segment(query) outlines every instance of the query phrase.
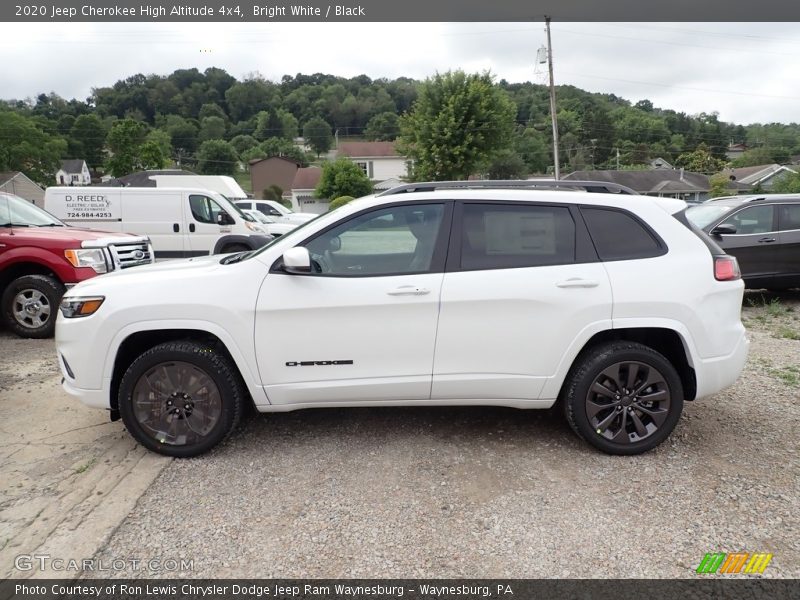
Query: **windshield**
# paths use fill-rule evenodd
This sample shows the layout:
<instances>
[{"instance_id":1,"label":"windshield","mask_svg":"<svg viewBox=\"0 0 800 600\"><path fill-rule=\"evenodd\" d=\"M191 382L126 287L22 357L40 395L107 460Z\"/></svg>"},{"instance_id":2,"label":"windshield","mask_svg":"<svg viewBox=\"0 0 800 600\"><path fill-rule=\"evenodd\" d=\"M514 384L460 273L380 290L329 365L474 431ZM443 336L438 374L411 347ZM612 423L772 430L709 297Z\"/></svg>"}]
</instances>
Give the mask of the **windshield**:
<instances>
[{"instance_id":1,"label":"windshield","mask_svg":"<svg viewBox=\"0 0 800 600\"><path fill-rule=\"evenodd\" d=\"M268 243L264 246L252 252L248 257L248 258L259 254L276 243L276 242L283 241L290 236L294 237L295 233L303 229L320 218L321 217L329 216L334 211L329 211L326 213L322 213L294 228L288 233L282 236L275 237L272 241Z\"/></svg>"},{"instance_id":2,"label":"windshield","mask_svg":"<svg viewBox=\"0 0 800 600\"><path fill-rule=\"evenodd\" d=\"M257 222L253 217L246 213L234 202L233 202L224 195L220 194L220 195L227 200L226 205L228 208L232 208L234 212L240 216L244 220L250 222Z\"/></svg>"},{"instance_id":3,"label":"windshield","mask_svg":"<svg viewBox=\"0 0 800 600\"><path fill-rule=\"evenodd\" d=\"M264 216L263 214L253 210L245 210L244 213L249 216L250 216L256 221L263 223L269 224L271 221Z\"/></svg>"},{"instance_id":4,"label":"windshield","mask_svg":"<svg viewBox=\"0 0 800 600\"><path fill-rule=\"evenodd\" d=\"M293 212L282 204L278 202L274 201L267 201L268 204L274 208L283 215L289 215Z\"/></svg>"},{"instance_id":5,"label":"windshield","mask_svg":"<svg viewBox=\"0 0 800 600\"><path fill-rule=\"evenodd\" d=\"M732 210L734 206L719 204L703 204L703 205L691 207L686 211L686 215L689 220L701 229L707 226Z\"/></svg>"},{"instance_id":6,"label":"windshield","mask_svg":"<svg viewBox=\"0 0 800 600\"><path fill-rule=\"evenodd\" d=\"M0 226L7 226L11 225L22 226L32 226L41 227L54 226L63 227L67 226L49 213L39 208L32 203L21 198L10 194L0 194Z\"/></svg>"}]
</instances>

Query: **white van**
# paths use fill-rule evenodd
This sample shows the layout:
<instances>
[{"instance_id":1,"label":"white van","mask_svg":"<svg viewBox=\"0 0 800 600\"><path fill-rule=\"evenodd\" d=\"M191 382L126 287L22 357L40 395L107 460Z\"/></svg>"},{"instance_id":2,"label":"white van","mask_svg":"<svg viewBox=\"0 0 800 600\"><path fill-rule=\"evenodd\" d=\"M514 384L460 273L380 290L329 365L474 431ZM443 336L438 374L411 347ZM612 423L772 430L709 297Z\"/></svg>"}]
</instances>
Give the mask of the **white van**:
<instances>
[{"instance_id":1,"label":"white van","mask_svg":"<svg viewBox=\"0 0 800 600\"><path fill-rule=\"evenodd\" d=\"M148 178L156 183L156 187L160 188L167 187L171 188L178 187L189 187L207 189L218 193L232 201L243 199L247 199L247 194L233 177L217 175L200 175L184 174L182 175L152 175Z\"/></svg>"},{"instance_id":2,"label":"white van","mask_svg":"<svg viewBox=\"0 0 800 600\"><path fill-rule=\"evenodd\" d=\"M270 240L263 227L220 194L201 188L79 187L48 187L45 193L45 209L68 224L85 228L149 235L157 258L175 258L208 255L223 235L225 240L216 248L223 253L255 249Z\"/></svg>"}]
</instances>

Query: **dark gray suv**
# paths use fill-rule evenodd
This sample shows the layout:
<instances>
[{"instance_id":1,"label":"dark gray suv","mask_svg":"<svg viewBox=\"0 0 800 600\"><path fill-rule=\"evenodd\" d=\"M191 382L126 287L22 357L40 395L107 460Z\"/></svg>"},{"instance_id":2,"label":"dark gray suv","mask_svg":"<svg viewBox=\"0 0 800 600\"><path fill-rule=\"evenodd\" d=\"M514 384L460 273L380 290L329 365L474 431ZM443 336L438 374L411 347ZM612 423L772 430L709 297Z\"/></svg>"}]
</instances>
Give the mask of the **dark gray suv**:
<instances>
[{"instance_id":1,"label":"dark gray suv","mask_svg":"<svg viewBox=\"0 0 800 600\"><path fill-rule=\"evenodd\" d=\"M800 286L800 194L786 195L754 195L718 198L688 209L686 214L690 221L710 235L726 252L737 258L747 288L765 288L771 290L783 290Z\"/></svg>"}]
</instances>

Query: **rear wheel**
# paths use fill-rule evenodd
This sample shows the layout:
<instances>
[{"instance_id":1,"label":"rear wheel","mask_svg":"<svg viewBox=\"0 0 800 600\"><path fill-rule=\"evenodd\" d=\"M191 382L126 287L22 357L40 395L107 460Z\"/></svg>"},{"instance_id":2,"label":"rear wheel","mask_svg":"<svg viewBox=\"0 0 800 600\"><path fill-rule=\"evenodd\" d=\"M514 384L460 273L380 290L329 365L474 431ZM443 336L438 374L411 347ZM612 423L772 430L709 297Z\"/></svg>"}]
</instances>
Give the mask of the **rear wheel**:
<instances>
[{"instance_id":1,"label":"rear wheel","mask_svg":"<svg viewBox=\"0 0 800 600\"><path fill-rule=\"evenodd\" d=\"M178 457L196 456L209 450L228 436L239 422L245 403L245 389L236 370L227 357L207 345L192 341L176 341L161 344L145 352L132 363L122 378L119 393L119 410L126 428L142 445L158 453Z\"/></svg>"},{"instance_id":2,"label":"rear wheel","mask_svg":"<svg viewBox=\"0 0 800 600\"><path fill-rule=\"evenodd\" d=\"M1 301L3 319L8 328L19 336L29 338L45 338L53 336L59 303L64 293L64 286L57 280L49 276L41 275L27 275L18 278L10 283L4 292Z\"/></svg>"},{"instance_id":3,"label":"rear wheel","mask_svg":"<svg viewBox=\"0 0 800 600\"><path fill-rule=\"evenodd\" d=\"M573 368L567 380L563 399L567 420L575 432L598 449L611 454L629 455L643 453L655 447L668 437L677 424L683 407L683 392L680 379L674 367L664 356L647 346L632 342L613 342L591 349Z\"/></svg>"}]
</instances>

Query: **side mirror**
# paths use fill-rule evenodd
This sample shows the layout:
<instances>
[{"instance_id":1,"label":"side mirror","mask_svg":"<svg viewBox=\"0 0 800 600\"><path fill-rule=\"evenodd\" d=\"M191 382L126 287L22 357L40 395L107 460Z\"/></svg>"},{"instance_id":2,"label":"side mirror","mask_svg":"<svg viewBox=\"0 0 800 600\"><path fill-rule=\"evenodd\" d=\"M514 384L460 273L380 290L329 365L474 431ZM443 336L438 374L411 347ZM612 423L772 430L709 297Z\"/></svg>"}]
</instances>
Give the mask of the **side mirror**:
<instances>
[{"instance_id":1,"label":"side mirror","mask_svg":"<svg viewBox=\"0 0 800 600\"><path fill-rule=\"evenodd\" d=\"M303 274L311 272L311 259L307 248L299 246L285 251L282 256L283 260L284 269L287 273L294 274Z\"/></svg>"},{"instance_id":2,"label":"side mirror","mask_svg":"<svg viewBox=\"0 0 800 600\"><path fill-rule=\"evenodd\" d=\"M727 224L720 224L711 230L711 235L717 236L734 234L736 233L736 229L733 225Z\"/></svg>"},{"instance_id":3,"label":"side mirror","mask_svg":"<svg viewBox=\"0 0 800 600\"><path fill-rule=\"evenodd\" d=\"M234 219L226 212L222 212L218 213L217 218L217 222L219 226L231 225L235 223Z\"/></svg>"}]
</instances>

